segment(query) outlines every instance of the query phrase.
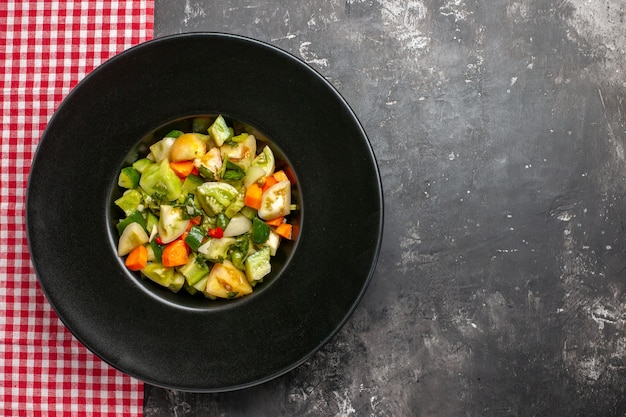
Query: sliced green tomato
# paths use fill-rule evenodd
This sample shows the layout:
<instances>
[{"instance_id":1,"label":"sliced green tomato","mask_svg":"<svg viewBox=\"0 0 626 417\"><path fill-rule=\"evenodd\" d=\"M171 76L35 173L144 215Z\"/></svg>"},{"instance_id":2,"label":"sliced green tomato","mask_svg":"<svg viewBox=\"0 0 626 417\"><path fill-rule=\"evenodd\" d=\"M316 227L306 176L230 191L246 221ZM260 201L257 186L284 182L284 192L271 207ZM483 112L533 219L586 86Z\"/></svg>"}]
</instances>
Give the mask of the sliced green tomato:
<instances>
[{"instance_id":1,"label":"sliced green tomato","mask_svg":"<svg viewBox=\"0 0 626 417\"><path fill-rule=\"evenodd\" d=\"M251 165L251 167L257 167L263 169L264 173L264 176L269 176L273 174L275 167L275 158L273 153L270 147L267 144L257 156L256 156Z\"/></svg>"},{"instance_id":2,"label":"sliced green tomato","mask_svg":"<svg viewBox=\"0 0 626 417\"><path fill-rule=\"evenodd\" d=\"M218 263L214 264L210 271L204 292L207 296L227 299L240 297L252 293L252 288L245 274L234 266L230 261L224 259L223 263Z\"/></svg>"},{"instance_id":3,"label":"sliced green tomato","mask_svg":"<svg viewBox=\"0 0 626 417\"><path fill-rule=\"evenodd\" d=\"M225 120L222 115L219 115L212 125L208 128L208 132L211 138L214 142L216 146L222 146L224 142L230 138L232 134Z\"/></svg>"},{"instance_id":4,"label":"sliced green tomato","mask_svg":"<svg viewBox=\"0 0 626 417\"><path fill-rule=\"evenodd\" d=\"M206 256L207 259L214 262L219 262L227 258L228 254L228 250L231 245L236 244L236 239L232 237L223 237L219 239L215 238L211 238L198 248L198 252Z\"/></svg>"},{"instance_id":5,"label":"sliced green tomato","mask_svg":"<svg viewBox=\"0 0 626 417\"><path fill-rule=\"evenodd\" d=\"M140 173L138 170L131 166L122 169L118 178L118 185L123 188L132 189L136 188L139 185Z\"/></svg>"},{"instance_id":6,"label":"sliced green tomato","mask_svg":"<svg viewBox=\"0 0 626 417\"><path fill-rule=\"evenodd\" d=\"M245 193L240 191L236 199L234 199L224 211L225 216L230 219L239 213L245 206Z\"/></svg>"},{"instance_id":7,"label":"sliced green tomato","mask_svg":"<svg viewBox=\"0 0 626 417\"><path fill-rule=\"evenodd\" d=\"M239 191L230 184L218 182L206 182L196 188L196 195L201 206L209 216L215 216L222 212L238 197Z\"/></svg>"},{"instance_id":8,"label":"sliced green tomato","mask_svg":"<svg viewBox=\"0 0 626 417\"><path fill-rule=\"evenodd\" d=\"M262 196L261 206L257 213L259 217L264 220L271 220L281 216L285 216L290 213L291 205L291 185L289 181L285 180L277 183L267 189Z\"/></svg>"},{"instance_id":9,"label":"sliced green tomato","mask_svg":"<svg viewBox=\"0 0 626 417\"><path fill-rule=\"evenodd\" d=\"M130 253L135 248L148 242L149 238L147 234L142 225L138 223L134 222L128 225L124 230L121 235L118 244L118 256L124 256Z\"/></svg>"},{"instance_id":10,"label":"sliced green tomato","mask_svg":"<svg viewBox=\"0 0 626 417\"><path fill-rule=\"evenodd\" d=\"M174 268L169 268L164 266L160 263L154 262L155 263L150 263L140 270L142 274L151 280L164 287L169 287L172 283L174 276Z\"/></svg>"},{"instance_id":11,"label":"sliced green tomato","mask_svg":"<svg viewBox=\"0 0 626 417\"><path fill-rule=\"evenodd\" d=\"M251 166L247 171L245 176L243 180L243 185L247 188L254 183L258 181L266 176L265 170L263 168L256 166Z\"/></svg>"},{"instance_id":12,"label":"sliced green tomato","mask_svg":"<svg viewBox=\"0 0 626 417\"><path fill-rule=\"evenodd\" d=\"M223 144L220 148L221 155L223 160L227 159L232 162L243 168L244 170L249 168L256 155L256 138L252 135L247 135L243 141L239 142L233 142L233 144Z\"/></svg>"},{"instance_id":13,"label":"sliced green tomato","mask_svg":"<svg viewBox=\"0 0 626 417\"><path fill-rule=\"evenodd\" d=\"M157 227L162 243L167 244L179 238L186 230L189 225L190 220L184 218L182 210L180 207L174 207L167 205L162 205L160 208L160 218Z\"/></svg>"},{"instance_id":14,"label":"sliced green tomato","mask_svg":"<svg viewBox=\"0 0 626 417\"><path fill-rule=\"evenodd\" d=\"M221 172L223 163L220 150L219 148L212 148L205 153L202 157L194 159L194 166L198 169L200 174L204 177L211 180L215 180L219 178L219 173Z\"/></svg>"}]
</instances>

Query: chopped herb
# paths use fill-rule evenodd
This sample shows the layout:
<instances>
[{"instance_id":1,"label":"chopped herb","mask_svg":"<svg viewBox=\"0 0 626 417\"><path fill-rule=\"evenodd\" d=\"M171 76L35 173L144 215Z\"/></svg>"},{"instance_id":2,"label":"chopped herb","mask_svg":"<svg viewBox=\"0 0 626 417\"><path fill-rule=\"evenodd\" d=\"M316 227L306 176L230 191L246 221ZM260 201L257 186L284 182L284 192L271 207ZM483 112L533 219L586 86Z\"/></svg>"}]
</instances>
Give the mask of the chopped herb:
<instances>
[{"instance_id":1,"label":"chopped herb","mask_svg":"<svg viewBox=\"0 0 626 417\"><path fill-rule=\"evenodd\" d=\"M235 164L228 160L225 161L224 168L225 168L221 177L225 180L229 180L234 181L240 180L245 177L245 171L239 166Z\"/></svg>"},{"instance_id":2,"label":"chopped herb","mask_svg":"<svg viewBox=\"0 0 626 417\"><path fill-rule=\"evenodd\" d=\"M199 169L198 167L198 172L201 177L211 181L215 181L215 174L209 169L203 165L200 165Z\"/></svg>"},{"instance_id":3,"label":"chopped herb","mask_svg":"<svg viewBox=\"0 0 626 417\"><path fill-rule=\"evenodd\" d=\"M204 213L200 208L195 202L195 196L192 194L187 194L183 202L180 206L182 209L183 219L190 219L194 218L198 216L202 216Z\"/></svg>"},{"instance_id":4,"label":"chopped herb","mask_svg":"<svg viewBox=\"0 0 626 417\"><path fill-rule=\"evenodd\" d=\"M253 243L257 244L261 244L267 241L269 237L270 232L270 228L265 222L256 217L253 218L252 233L252 237Z\"/></svg>"},{"instance_id":5,"label":"chopped herb","mask_svg":"<svg viewBox=\"0 0 626 417\"><path fill-rule=\"evenodd\" d=\"M217 215L216 226L222 229L226 229L227 225L228 225L229 221L228 217L223 213L220 213Z\"/></svg>"}]
</instances>

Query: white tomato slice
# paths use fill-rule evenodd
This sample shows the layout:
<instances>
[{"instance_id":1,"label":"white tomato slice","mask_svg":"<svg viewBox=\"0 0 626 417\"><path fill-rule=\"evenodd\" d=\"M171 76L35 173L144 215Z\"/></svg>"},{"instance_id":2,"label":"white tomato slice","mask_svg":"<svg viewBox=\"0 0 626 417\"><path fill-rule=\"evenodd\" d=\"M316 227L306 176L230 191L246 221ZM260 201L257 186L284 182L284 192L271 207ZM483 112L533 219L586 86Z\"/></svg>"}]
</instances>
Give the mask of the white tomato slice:
<instances>
[{"instance_id":1,"label":"white tomato slice","mask_svg":"<svg viewBox=\"0 0 626 417\"><path fill-rule=\"evenodd\" d=\"M271 220L281 216L285 216L290 213L291 205L291 185L288 180L284 180L273 185L263 192L261 203L261 206L258 211L258 216L264 220Z\"/></svg>"}]
</instances>

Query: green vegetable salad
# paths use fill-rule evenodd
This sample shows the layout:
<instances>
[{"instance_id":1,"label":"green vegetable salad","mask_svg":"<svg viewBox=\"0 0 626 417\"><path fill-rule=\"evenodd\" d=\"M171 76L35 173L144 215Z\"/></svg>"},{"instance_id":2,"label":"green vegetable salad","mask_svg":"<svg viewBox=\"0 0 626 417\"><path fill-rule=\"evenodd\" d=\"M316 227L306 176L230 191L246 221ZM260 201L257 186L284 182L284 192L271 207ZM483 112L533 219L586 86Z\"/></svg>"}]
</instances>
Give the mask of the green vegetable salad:
<instances>
[{"instance_id":1,"label":"green vegetable salad","mask_svg":"<svg viewBox=\"0 0 626 417\"><path fill-rule=\"evenodd\" d=\"M130 270L140 271L143 276L175 292L184 290L192 294L202 294L211 299L231 299L246 295L271 272L272 263L282 239L294 239L298 228L290 220L290 213L298 208L292 203L293 174L288 168L278 170L272 149L243 128L234 128L220 115L216 117L198 117L193 120L191 132L174 130L149 147L149 153L120 171L118 183L125 191L114 203L125 213L116 225L119 233L118 253Z\"/></svg>"}]
</instances>

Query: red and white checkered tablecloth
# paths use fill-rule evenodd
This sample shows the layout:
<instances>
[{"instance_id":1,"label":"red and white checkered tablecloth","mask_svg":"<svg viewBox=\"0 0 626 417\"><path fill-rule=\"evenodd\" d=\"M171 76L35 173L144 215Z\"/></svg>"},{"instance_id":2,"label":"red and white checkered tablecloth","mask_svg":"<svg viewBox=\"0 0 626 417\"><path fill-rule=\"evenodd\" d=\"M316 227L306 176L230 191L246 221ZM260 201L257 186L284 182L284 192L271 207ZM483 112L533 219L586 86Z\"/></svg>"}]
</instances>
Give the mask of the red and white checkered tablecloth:
<instances>
[{"instance_id":1,"label":"red and white checkered tablecloth","mask_svg":"<svg viewBox=\"0 0 626 417\"><path fill-rule=\"evenodd\" d=\"M39 287L29 256L24 220L25 197L30 164L41 134L53 112L71 89L95 67L114 55L153 36L154 0L0 0L0 60L2 67L0 86L2 93L2 130L0 138L0 368L0 416L141 416L143 406L143 383L117 371L92 354L72 336L55 315Z\"/></svg>"}]
</instances>

